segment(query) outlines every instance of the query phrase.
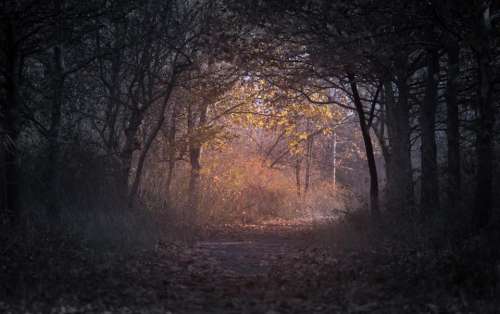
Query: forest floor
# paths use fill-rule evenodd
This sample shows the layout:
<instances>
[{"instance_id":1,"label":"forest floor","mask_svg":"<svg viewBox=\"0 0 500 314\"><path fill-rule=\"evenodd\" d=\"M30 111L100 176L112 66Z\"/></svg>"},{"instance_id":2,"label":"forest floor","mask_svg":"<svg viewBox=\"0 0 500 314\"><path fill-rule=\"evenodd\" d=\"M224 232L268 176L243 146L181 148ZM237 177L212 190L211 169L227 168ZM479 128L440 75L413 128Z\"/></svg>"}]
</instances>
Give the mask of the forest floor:
<instances>
[{"instance_id":1,"label":"forest floor","mask_svg":"<svg viewBox=\"0 0 500 314\"><path fill-rule=\"evenodd\" d=\"M254 313L274 314L283 313L497 313L500 309L498 302L470 295L461 288L451 289L418 269L418 264L409 257L398 258L378 250L333 250L322 245L315 227L305 222L277 222L258 225L227 226L217 229L210 229L190 245L167 241L160 243L155 249L124 255L92 256L77 248L73 254L69 248L51 258L40 257L44 252L31 252L31 264L23 264L22 278L16 284L16 291L22 295L22 302L0 301L0 312L81 313Z\"/></svg>"}]
</instances>

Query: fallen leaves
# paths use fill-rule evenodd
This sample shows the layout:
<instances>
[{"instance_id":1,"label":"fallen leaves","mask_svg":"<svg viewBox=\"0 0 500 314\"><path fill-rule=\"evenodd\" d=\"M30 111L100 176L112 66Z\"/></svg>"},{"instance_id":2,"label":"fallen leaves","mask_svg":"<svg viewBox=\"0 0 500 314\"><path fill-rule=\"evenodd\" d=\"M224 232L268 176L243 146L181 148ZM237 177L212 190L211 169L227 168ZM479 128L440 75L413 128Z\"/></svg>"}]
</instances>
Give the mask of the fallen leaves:
<instances>
[{"instance_id":1,"label":"fallen leaves","mask_svg":"<svg viewBox=\"0 0 500 314\"><path fill-rule=\"evenodd\" d=\"M11 254L9 262L24 257L16 267L23 270L23 295L0 303L0 312L103 313L287 313L464 313L472 312L495 313L495 303L471 299L463 295L456 296L439 286L432 286L426 276L433 267L444 270L445 266L435 261L427 262L431 256L425 251L407 251L388 245L368 251L333 251L324 247L316 247L309 236L310 230L299 225L280 223L231 229L191 246L176 242L160 242L152 251L138 251L128 255L117 252L97 254L69 242L58 248L55 243L43 242L45 247L32 247L27 256ZM9 272L0 274L5 278L12 278L14 264L2 264ZM422 274L418 285L413 285L418 275ZM449 260L448 253L444 252L442 260Z\"/></svg>"}]
</instances>

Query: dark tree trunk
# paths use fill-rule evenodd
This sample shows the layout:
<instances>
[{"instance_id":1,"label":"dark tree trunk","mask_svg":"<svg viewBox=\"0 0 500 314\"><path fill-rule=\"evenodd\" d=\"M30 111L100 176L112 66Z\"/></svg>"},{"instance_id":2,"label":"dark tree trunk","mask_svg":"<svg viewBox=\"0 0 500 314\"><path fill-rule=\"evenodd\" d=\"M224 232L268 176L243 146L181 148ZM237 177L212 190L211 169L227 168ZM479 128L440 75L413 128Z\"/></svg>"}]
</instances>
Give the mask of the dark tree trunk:
<instances>
[{"instance_id":1,"label":"dark tree trunk","mask_svg":"<svg viewBox=\"0 0 500 314\"><path fill-rule=\"evenodd\" d=\"M62 108L64 100L64 83L65 79L64 66L64 49L62 43L53 48L53 84L52 91L53 95L51 111L51 118L50 127L48 133L48 149L47 172L46 177L48 189L46 206L47 214L51 223L59 226L61 218L59 199L59 166L60 145L59 141L61 122ZM59 13L61 9L61 1L57 1Z\"/></svg>"},{"instance_id":2,"label":"dark tree trunk","mask_svg":"<svg viewBox=\"0 0 500 314\"><path fill-rule=\"evenodd\" d=\"M131 156L126 156L129 152L126 153L120 149L120 133L117 128L117 122L120 109L120 91L121 81L120 76L122 60L121 59L122 55L118 46L121 45L115 43L118 47L113 47L111 65L110 81L108 89L109 97L106 109L106 127L108 131L106 135L106 147L110 156L117 156L119 161L115 165L116 176L115 180L117 196L121 202L128 193L128 181L130 168L125 165L129 165L129 161L123 161L131 159Z\"/></svg>"},{"instance_id":3,"label":"dark tree trunk","mask_svg":"<svg viewBox=\"0 0 500 314\"><path fill-rule=\"evenodd\" d=\"M493 163L494 154L493 151L494 131L495 117L496 112L493 102L493 87L494 83L492 77L490 43L493 34L489 9L485 6L483 14L480 29L480 40L481 44L477 53L478 67L479 88L478 93L478 129L476 146L477 160L477 172L475 198L475 203L474 207L477 227L480 228L487 226L490 221L492 213L492 209Z\"/></svg>"},{"instance_id":4,"label":"dark tree trunk","mask_svg":"<svg viewBox=\"0 0 500 314\"><path fill-rule=\"evenodd\" d=\"M299 157L298 156L296 161L295 168L295 173L296 189L297 197L301 200L302 191L300 190L302 189L301 184L301 167L302 159Z\"/></svg>"},{"instance_id":5,"label":"dark tree trunk","mask_svg":"<svg viewBox=\"0 0 500 314\"><path fill-rule=\"evenodd\" d=\"M382 95L382 100L380 103L380 111L378 116L377 123L373 124L372 127L375 136L378 141L381 151L384 162L384 168L386 180L385 192L386 202L390 191L394 189L391 171L392 170L388 168L393 164L391 163L390 148L388 138L386 132L386 126L387 122L386 118L387 112L387 105L386 103L388 98L387 85L390 85L390 82L385 82L382 86L383 90ZM391 99L394 103L394 94Z\"/></svg>"},{"instance_id":6,"label":"dark tree trunk","mask_svg":"<svg viewBox=\"0 0 500 314\"><path fill-rule=\"evenodd\" d=\"M332 172L332 180L334 188L336 188L336 184L337 178L336 179L337 173L337 135L336 131L334 131L333 138L333 142L332 163L331 168L330 168Z\"/></svg>"},{"instance_id":7,"label":"dark tree trunk","mask_svg":"<svg viewBox=\"0 0 500 314\"><path fill-rule=\"evenodd\" d=\"M446 97L447 105L447 143L448 149L447 153L448 167L448 189L449 207L453 210L456 206L460 199L461 191L460 151L459 117L459 112L457 98L457 80L459 73L459 46L455 42L447 46L448 62L448 71Z\"/></svg>"},{"instance_id":8,"label":"dark tree trunk","mask_svg":"<svg viewBox=\"0 0 500 314\"><path fill-rule=\"evenodd\" d=\"M143 147L139 155L136 168L133 177L132 182L128 196L128 207L133 208L136 202L138 192L142 177L142 174L147 155L151 146L159 131L164 121L164 112L162 112L157 122L154 126L143 145Z\"/></svg>"},{"instance_id":9,"label":"dark tree trunk","mask_svg":"<svg viewBox=\"0 0 500 314\"><path fill-rule=\"evenodd\" d=\"M107 103L106 114L106 122L108 131L106 141L107 147L110 153L114 154L118 151L119 147L119 136L116 131L116 123L118 118L119 108L120 88L121 82L120 78L121 66L121 54L119 44L117 44L118 47L113 48L112 54L109 89L109 98Z\"/></svg>"},{"instance_id":10,"label":"dark tree trunk","mask_svg":"<svg viewBox=\"0 0 500 314\"><path fill-rule=\"evenodd\" d=\"M398 129L401 135L398 139L398 148L397 152L399 168L402 171L400 180L403 191L403 195L405 196L405 208L412 208L415 202L413 184L413 175L411 159L411 152L410 137L411 133L410 118L409 89L405 78L398 85L399 92L398 109Z\"/></svg>"},{"instance_id":11,"label":"dark tree trunk","mask_svg":"<svg viewBox=\"0 0 500 314\"><path fill-rule=\"evenodd\" d=\"M168 166L166 184L165 199L168 206L170 206L171 200L171 186L174 174L176 162L176 143L177 121L177 105L175 102L173 105L170 124L168 134Z\"/></svg>"},{"instance_id":12,"label":"dark tree trunk","mask_svg":"<svg viewBox=\"0 0 500 314\"><path fill-rule=\"evenodd\" d=\"M3 48L5 52L5 66L6 70L4 75L5 79L4 85L5 91L5 99L2 101L0 114L2 143L1 145L3 160L1 161L3 169L3 175L2 189L5 194L3 198L2 210L5 214L11 226L15 228L20 226L22 221L21 207L19 201L19 172L17 143L19 132L19 113L18 90L18 76L20 73L20 67L19 52L17 48L14 28L10 21L6 21L4 31L6 46Z\"/></svg>"},{"instance_id":13,"label":"dark tree trunk","mask_svg":"<svg viewBox=\"0 0 500 314\"><path fill-rule=\"evenodd\" d=\"M200 196L200 181L201 163L200 165L201 147L198 145L194 145L196 146L191 147L189 153L191 170L190 173L189 183L188 190L188 206L189 214L188 212L189 221L193 222L196 217L198 209Z\"/></svg>"},{"instance_id":14,"label":"dark tree trunk","mask_svg":"<svg viewBox=\"0 0 500 314\"><path fill-rule=\"evenodd\" d=\"M314 140L313 136L311 136L307 139L306 146L307 144L306 155L306 166L305 170L304 187L304 198L306 198L308 192L310 187L311 168L312 160L313 146Z\"/></svg>"},{"instance_id":15,"label":"dark tree trunk","mask_svg":"<svg viewBox=\"0 0 500 314\"><path fill-rule=\"evenodd\" d=\"M128 120L128 125L125 131L125 143L123 148L120 154L120 167L118 177L118 185L119 197L124 200L125 206L129 198L128 197L130 192L129 185L129 181L132 167L133 155L136 150L139 149L139 145L137 135L142 119L143 113L139 110L133 110L129 119Z\"/></svg>"},{"instance_id":16,"label":"dark tree trunk","mask_svg":"<svg viewBox=\"0 0 500 314\"><path fill-rule=\"evenodd\" d=\"M195 223L200 199L200 183L201 165L200 161L201 155L202 143L199 138L196 138L196 134L193 133L196 126L192 112L188 113L189 154L191 169L188 190L188 211L189 209L188 217L189 221ZM199 128L205 126L207 117L208 104L205 103L200 105L199 110L199 120L197 126Z\"/></svg>"},{"instance_id":17,"label":"dark tree trunk","mask_svg":"<svg viewBox=\"0 0 500 314\"><path fill-rule=\"evenodd\" d=\"M380 216L379 199L378 178L375 160L373 147L369 129L366 120L361 99L358 90L357 85L353 76L355 75L349 74L349 79L353 97L355 107L358 114L360 126L365 147L365 150L367 158L370 177L370 208L372 216L377 220Z\"/></svg>"},{"instance_id":18,"label":"dark tree trunk","mask_svg":"<svg viewBox=\"0 0 500 314\"><path fill-rule=\"evenodd\" d=\"M438 169L437 162L437 152L435 134L435 115L437 107L437 94L439 70L439 55L437 50L429 50L427 58L426 89L424 99L420 109L419 123L421 130L421 168L422 172L421 181L421 196L420 213L423 219L428 217L430 213L440 209L439 198Z\"/></svg>"},{"instance_id":19,"label":"dark tree trunk","mask_svg":"<svg viewBox=\"0 0 500 314\"><path fill-rule=\"evenodd\" d=\"M139 187L141 180L145 161L152 144L156 138L157 135L163 125L165 118L165 113L168 107L171 93L173 89L175 78L172 78L170 83L165 94L163 102L161 106L158 119L156 123L153 127L150 133L147 137L143 145L142 151L140 153L137 164L135 173L133 178L131 188L128 197L128 205L130 208L134 206L135 201L137 197Z\"/></svg>"},{"instance_id":20,"label":"dark tree trunk","mask_svg":"<svg viewBox=\"0 0 500 314\"><path fill-rule=\"evenodd\" d=\"M385 150L384 156L386 173L387 187L386 185L387 196L388 208L400 211L405 207L405 200L404 195L401 191L401 179L405 172L397 167L401 165L396 162L402 158L396 154L400 151L399 143L400 145L402 135L399 131L398 126L398 118L394 93L391 80L387 80L384 84L384 103L386 111L386 120L388 136L388 150Z\"/></svg>"},{"instance_id":21,"label":"dark tree trunk","mask_svg":"<svg viewBox=\"0 0 500 314\"><path fill-rule=\"evenodd\" d=\"M388 187L388 206L397 212L404 213L413 206L414 199L413 194L413 187L411 163L410 138L409 113L410 109L408 101L408 85L404 77L397 81L398 93L398 99L397 104L395 98L391 79L384 84L387 127L389 144L390 150L387 158L388 162L386 166Z\"/></svg>"}]
</instances>

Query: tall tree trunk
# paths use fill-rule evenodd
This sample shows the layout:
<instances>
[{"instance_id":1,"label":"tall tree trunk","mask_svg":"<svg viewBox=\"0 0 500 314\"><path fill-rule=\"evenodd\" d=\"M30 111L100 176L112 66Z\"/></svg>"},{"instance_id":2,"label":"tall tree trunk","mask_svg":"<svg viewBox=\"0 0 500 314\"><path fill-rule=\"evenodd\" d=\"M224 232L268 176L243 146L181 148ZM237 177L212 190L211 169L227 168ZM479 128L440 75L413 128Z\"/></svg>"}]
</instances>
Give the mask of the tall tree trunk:
<instances>
[{"instance_id":1,"label":"tall tree trunk","mask_svg":"<svg viewBox=\"0 0 500 314\"><path fill-rule=\"evenodd\" d=\"M398 129L401 135L398 139L398 148L397 152L399 168L401 171L401 177L400 181L403 189L403 194L405 198L404 208L413 208L415 201L413 182L413 175L411 157L411 149L410 138L411 134L410 117L409 88L406 80L404 77L398 84L399 95L398 104L398 112L397 116L398 122Z\"/></svg>"},{"instance_id":2,"label":"tall tree trunk","mask_svg":"<svg viewBox=\"0 0 500 314\"><path fill-rule=\"evenodd\" d=\"M375 160L373 147L369 129L366 120L361 99L358 90L353 73L348 75L353 96L354 103L359 119L360 126L365 147L368 164L370 179L370 208L372 216L377 220L380 216L379 199L378 178L376 165Z\"/></svg>"},{"instance_id":3,"label":"tall tree trunk","mask_svg":"<svg viewBox=\"0 0 500 314\"><path fill-rule=\"evenodd\" d=\"M312 159L313 146L314 140L313 136L309 136L306 143L307 147L306 152L306 166L305 170L304 187L304 200L307 196L307 194L309 190L310 184L311 171Z\"/></svg>"},{"instance_id":4,"label":"tall tree trunk","mask_svg":"<svg viewBox=\"0 0 500 314\"><path fill-rule=\"evenodd\" d=\"M121 49L120 45L121 45L120 39L118 39L115 47L113 47L110 73L109 94L106 110L106 124L108 131L106 139L106 144L110 154L116 154L119 148L119 136L116 131L116 124L118 117L121 80L120 77L122 57Z\"/></svg>"},{"instance_id":5,"label":"tall tree trunk","mask_svg":"<svg viewBox=\"0 0 500 314\"><path fill-rule=\"evenodd\" d=\"M128 174L130 169L125 166L129 164L127 160L132 157L126 156L128 154L121 150L120 143L121 132L119 130L116 126L120 111L120 105L119 101L120 95L121 79L120 75L122 63L121 59L122 55L118 47L114 47L112 53L111 68L109 90L109 98L107 102L106 115L106 126L108 131L106 139L107 150L109 155L118 157L118 162L112 162L115 166L115 180L117 196L119 197L119 203L127 195L128 191Z\"/></svg>"},{"instance_id":6,"label":"tall tree trunk","mask_svg":"<svg viewBox=\"0 0 500 314\"><path fill-rule=\"evenodd\" d=\"M19 201L19 178L17 142L19 133L19 114L18 85L18 76L20 73L20 66L19 52L17 48L14 27L10 21L6 21L5 30L5 37L6 47L4 47L6 53L5 64L6 69L4 86L5 90L5 100L1 105L0 119L1 123L3 157L2 164L4 175L2 184L2 188L5 194L2 209L5 213L12 227L20 227L22 220L21 208Z\"/></svg>"},{"instance_id":7,"label":"tall tree trunk","mask_svg":"<svg viewBox=\"0 0 500 314\"><path fill-rule=\"evenodd\" d=\"M440 206L439 197L438 171L437 160L437 152L435 134L435 115L437 107L437 94L439 70L439 55L437 50L431 49L428 53L427 60L426 89L424 99L420 109L419 122L421 130L421 168L422 172L421 181L421 196L420 213L423 218L427 218L432 211L439 210Z\"/></svg>"},{"instance_id":8,"label":"tall tree trunk","mask_svg":"<svg viewBox=\"0 0 500 314\"><path fill-rule=\"evenodd\" d=\"M64 98L65 67L64 62L64 45L63 4L61 0L54 0L55 8L60 22L57 26L57 30L58 43L53 49L53 82L52 91L53 95L50 120L50 126L48 132L48 145L46 182L48 189L46 205L47 215L52 225L59 225L61 218L59 199L59 168L60 142L59 142L62 113Z\"/></svg>"},{"instance_id":9,"label":"tall tree trunk","mask_svg":"<svg viewBox=\"0 0 500 314\"><path fill-rule=\"evenodd\" d=\"M406 78L402 77L397 81L398 93L398 101L395 100L394 91L391 80L387 80L384 85L384 92L385 104L387 113L386 116L388 136L390 151L386 159L388 163L386 167L388 190L388 206L398 212L403 213L413 206L413 187L411 163L410 140L409 109L408 94L409 89L407 83Z\"/></svg>"},{"instance_id":10,"label":"tall tree trunk","mask_svg":"<svg viewBox=\"0 0 500 314\"><path fill-rule=\"evenodd\" d=\"M196 146L191 148L189 153L191 170L190 172L188 198L188 208L189 212L188 215L190 223L195 221L198 209L200 196L200 183L201 163L200 165L201 147Z\"/></svg>"},{"instance_id":11,"label":"tall tree trunk","mask_svg":"<svg viewBox=\"0 0 500 314\"><path fill-rule=\"evenodd\" d=\"M59 184L59 165L60 145L59 141L61 121L61 111L64 99L63 88L64 90L63 50L62 45L54 48L54 81L52 89L53 95L50 126L48 133L48 138L47 171L46 177L48 189L46 205L47 215L52 224L57 225L60 223L60 208L58 196Z\"/></svg>"},{"instance_id":12,"label":"tall tree trunk","mask_svg":"<svg viewBox=\"0 0 500 314\"><path fill-rule=\"evenodd\" d=\"M123 147L120 153L120 167L118 177L118 189L120 198L126 203L127 203L130 191L129 186L129 181L132 167L133 155L136 150L140 148L139 143L137 138L137 134L142 121L142 117L143 113L139 110L136 109L131 112L131 115L128 120L128 125L125 131L125 142Z\"/></svg>"},{"instance_id":13,"label":"tall tree trunk","mask_svg":"<svg viewBox=\"0 0 500 314\"><path fill-rule=\"evenodd\" d=\"M333 187L336 188L337 178L336 179L337 173L337 133L334 129L333 139L333 143L332 162L332 175Z\"/></svg>"},{"instance_id":14,"label":"tall tree trunk","mask_svg":"<svg viewBox=\"0 0 500 314\"><path fill-rule=\"evenodd\" d=\"M194 222L196 221L200 198L200 182L201 166L200 159L201 155L202 143L199 138L196 138L195 129L196 126L192 112L188 112L188 118L189 148L189 154L191 169L189 183L188 206L189 214L188 212L189 221ZM208 103L204 103L199 106L199 120L197 125L198 129L204 127L206 123L207 117ZM191 111L189 106L189 111Z\"/></svg>"},{"instance_id":15,"label":"tall tree trunk","mask_svg":"<svg viewBox=\"0 0 500 314\"><path fill-rule=\"evenodd\" d=\"M300 202L302 193L301 180L301 166L302 160L301 158L297 156L295 167L295 172L296 190L297 196Z\"/></svg>"},{"instance_id":16,"label":"tall tree trunk","mask_svg":"<svg viewBox=\"0 0 500 314\"><path fill-rule=\"evenodd\" d=\"M474 207L477 227L482 228L488 225L492 214L493 159L494 155L493 151L494 131L495 116L496 112L493 102L493 87L494 83L492 77L490 44L493 33L493 29L491 24L490 7L485 5L482 16L482 20L480 24L480 46L477 54L479 83L478 88L478 118L479 120L476 147L477 159L477 172L475 198L475 203Z\"/></svg>"},{"instance_id":17,"label":"tall tree trunk","mask_svg":"<svg viewBox=\"0 0 500 314\"><path fill-rule=\"evenodd\" d=\"M176 161L176 144L177 120L177 105L178 104L174 103L172 109L171 119L168 134L168 166L166 184L165 199L168 206L172 205L171 204L171 185L173 178L175 169Z\"/></svg>"},{"instance_id":18,"label":"tall tree trunk","mask_svg":"<svg viewBox=\"0 0 500 314\"><path fill-rule=\"evenodd\" d=\"M372 128L377 139L379 144L384 162L384 170L386 181L385 191L386 205L387 207L388 196L393 187L389 187L393 182L392 178L391 171L392 170L388 168L392 165L391 161L390 150L388 139L386 132L386 128L387 120L386 122L387 109L387 105L385 104L387 96L385 94L387 93L384 92L383 100L382 100L379 114L377 118L378 123L374 124ZM383 86L384 90L386 89L385 84Z\"/></svg>"},{"instance_id":19,"label":"tall tree trunk","mask_svg":"<svg viewBox=\"0 0 500 314\"><path fill-rule=\"evenodd\" d=\"M129 208L133 208L137 195L142 176L142 173L147 155L152 144L156 138L157 135L163 125L165 118L165 113L168 107L171 93L173 89L173 85L175 81L173 77L168 87L162 104L160 110L158 119L156 123L153 127L150 133L147 137L144 143L142 151L140 153L137 164L135 173L133 178L131 188L128 197L128 204Z\"/></svg>"},{"instance_id":20,"label":"tall tree trunk","mask_svg":"<svg viewBox=\"0 0 500 314\"><path fill-rule=\"evenodd\" d=\"M458 43L454 42L449 44L447 48L448 62L448 71L446 95L447 107L447 143L448 149L447 153L448 169L448 192L449 206L452 210L457 206L457 202L459 202L461 193L460 149L459 118L459 112L457 98L457 80L459 73L459 48Z\"/></svg>"}]
</instances>

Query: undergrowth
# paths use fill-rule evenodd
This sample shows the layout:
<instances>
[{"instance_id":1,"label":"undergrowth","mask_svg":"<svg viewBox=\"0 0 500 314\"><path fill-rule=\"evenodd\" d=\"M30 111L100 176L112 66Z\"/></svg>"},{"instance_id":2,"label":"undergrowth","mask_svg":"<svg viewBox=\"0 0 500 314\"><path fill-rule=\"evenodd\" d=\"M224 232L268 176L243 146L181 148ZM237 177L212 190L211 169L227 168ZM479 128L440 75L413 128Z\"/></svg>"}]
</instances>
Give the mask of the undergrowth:
<instances>
[{"instance_id":1,"label":"undergrowth","mask_svg":"<svg viewBox=\"0 0 500 314\"><path fill-rule=\"evenodd\" d=\"M500 297L500 260L498 245L500 238L499 220L494 221L487 229L480 232L472 232L462 228L463 224L459 220L452 224L436 226L436 222L424 222L404 220L397 216L388 214L377 224L373 224L368 211L359 210L351 213L336 221L316 228L315 237L336 254L342 254L352 257L359 262L359 273L366 275L368 281L381 282L395 292L413 296L432 293L442 293L462 297L466 295L472 298L483 298L494 300Z\"/></svg>"}]
</instances>

